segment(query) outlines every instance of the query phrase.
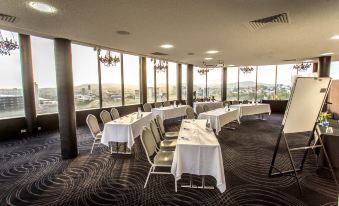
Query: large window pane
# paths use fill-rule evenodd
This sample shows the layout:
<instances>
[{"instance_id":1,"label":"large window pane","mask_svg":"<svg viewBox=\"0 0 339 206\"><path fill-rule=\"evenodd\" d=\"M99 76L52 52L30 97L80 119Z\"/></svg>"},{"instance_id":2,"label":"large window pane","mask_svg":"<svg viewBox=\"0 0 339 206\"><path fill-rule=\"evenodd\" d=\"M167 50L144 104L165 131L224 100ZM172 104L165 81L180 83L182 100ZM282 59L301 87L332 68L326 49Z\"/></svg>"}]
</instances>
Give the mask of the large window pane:
<instances>
[{"instance_id":1,"label":"large window pane","mask_svg":"<svg viewBox=\"0 0 339 206\"><path fill-rule=\"evenodd\" d=\"M176 100L177 98L177 64L173 62L168 62L168 78L169 100Z\"/></svg>"},{"instance_id":2,"label":"large window pane","mask_svg":"<svg viewBox=\"0 0 339 206\"><path fill-rule=\"evenodd\" d=\"M206 75L202 75L198 73L199 67L194 67L193 72L193 88L195 96L195 97L199 99L202 98L206 97Z\"/></svg>"},{"instance_id":3,"label":"large window pane","mask_svg":"<svg viewBox=\"0 0 339 206\"><path fill-rule=\"evenodd\" d=\"M256 97L256 67L252 67L255 68L254 71L253 71L249 73L245 73L240 70L239 73L239 100L243 101L244 100L255 101Z\"/></svg>"},{"instance_id":4,"label":"large window pane","mask_svg":"<svg viewBox=\"0 0 339 206\"><path fill-rule=\"evenodd\" d=\"M181 90L182 100L187 100L187 65L183 64L182 63L181 72Z\"/></svg>"},{"instance_id":5,"label":"large window pane","mask_svg":"<svg viewBox=\"0 0 339 206\"><path fill-rule=\"evenodd\" d=\"M213 97L217 100L221 100L221 92L222 74L222 69L220 68L214 68L209 71L207 75L208 81L207 80L208 92L208 97Z\"/></svg>"},{"instance_id":6,"label":"large window pane","mask_svg":"<svg viewBox=\"0 0 339 206\"><path fill-rule=\"evenodd\" d=\"M230 101L237 100L238 98L238 67L228 67L227 70L227 100Z\"/></svg>"},{"instance_id":7,"label":"large window pane","mask_svg":"<svg viewBox=\"0 0 339 206\"><path fill-rule=\"evenodd\" d=\"M155 102L154 82L154 72L155 74L154 68L153 61L152 63L151 58L146 58L146 64L147 82L147 102Z\"/></svg>"},{"instance_id":8,"label":"large window pane","mask_svg":"<svg viewBox=\"0 0 339 206\"><path fill-rule=\"evenodd\" d=\"M121 61L114 66L105 66L103 63L99 63L101 64L101 71L102 91L102 101L103 107L110 107L122 105L122 97L121 70ZM111 52L112 57L116 56L120 58L120 53L115 52ZM104 50L100 52L102 56L106 55L107 51Z\"/></svg>"},{"instance_id":9,"label":"large window pane","mask_svg":"<svg viewBox=\"0 0 339 206\"><path fill-rule=\"evenodd\" d=\"M268 65L266 66L259 66L258 69L257 95L257 99L260 100L264 99L265 100L272 100L274 99L275 91L275 79L276 65Z\"/></svg>"},{"instance_id":10,"label":"large window pane","mask_svg":"<svg viewBox=\"0 0 339 206\"><path fill-rule=\"evenodd\" d=\"M125 105L135 104L139 104L140 102L140 70L139 57L137 56L127 54L123 54L123 61L124 81L124 91Z\"/></svg>"},{"instance_id":11,"label":"large window pane","mask_svg":"<svg viewBox=\"0 0 339 206\"><path fill-rule=\"evenodd\" d=\"M293 69L294 64L286 64L284 65L278 65L277 68L277 83L276 87L277 97L278 100L288 100L291 92L292 82L292 76L297 74L297 70Z\"/></svg>"},{"instance_id":12,"label":"large window pane","mask_svg":"<svg viewBox=\"0 0 339 206\"><path fill-rule=\"evenodd\" d=\"M57 99L56 82L55 65L54 48L54 44L53 40L31 36L32 56L32 61L34 70L35 90L35 99L36 109L38 114L53 113L58 112Z\"/></svg>"},{"instance_id":13,"label":"large window pane","mask_svg":"<svg viewBox=\"0 0 339 206\"><path fill-rule=\"evenodd\" d=\"M99 90L98 75L98 71L97 52L91 47L84 46L75 44L72 44L72 57L73 75L74 85L75 105L77 110L85 109L98 108L99 106Z\"/></svg>"},{"instance_id":14,"label":"large window pane","mask_svg":"<svg viewBox=\"0 0 339 206\"><path fill-rule=\"evenodd\" d=\"M339 79L339 61L333 61L335 62L331 62L330 71L330 77L337 80Z\"/></svg>"},{"instance_id":15,"label":"large window pane","mask_svg":"<svg viewBox=\"0 0 339 206\"><path fill-rule=\"evenodd\" d=\"M166 72L164 71L156 71L156 94L157 96L156 101L159 102L167 101L167 89L166 80L167 82L166 76Z\"/></svg>"},{"instance_id":16,"label":"large window pane","mask_svg":"<svg viewBox=\"0 0 339 206\"><path fill-rule=\"evenodd\" d=\"M11 51L10 56L6 55L0 56L0 114L0 118L8 118L13 117L24 116L24 104L22 88L21 66L20 61L20 53L19 49L15 49L17 50ZM2 30L1 31L4 38L12 38L12 33ZM14 38L18 43L18 37L17 33L13 33Z\"/></svg>"}]
</instances>

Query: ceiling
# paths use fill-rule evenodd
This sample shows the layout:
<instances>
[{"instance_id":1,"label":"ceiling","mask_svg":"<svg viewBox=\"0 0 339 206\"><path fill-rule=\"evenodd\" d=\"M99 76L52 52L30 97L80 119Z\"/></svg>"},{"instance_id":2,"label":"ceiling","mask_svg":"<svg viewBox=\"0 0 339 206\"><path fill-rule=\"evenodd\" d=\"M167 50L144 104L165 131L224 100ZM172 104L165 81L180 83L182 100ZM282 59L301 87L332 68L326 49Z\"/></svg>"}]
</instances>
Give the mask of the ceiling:
<instances>
[{"instance_id":1,"label":"ceiling","mask_svg":"<svg viewBox=\"0 0 339 206\"><path fill-rule=\"evenodd\" d=\"M339 40L333 40L329 38L339 33L339 0L333 0L113 0L38 0L47 3L57 8L58 12L54 14L45 14L31 9L27 4L27 0L0 0L0 13L17 16L15 23L0 22L0 28L7 29L18 32L52 38L57 37L65 38L80 42L107 47L139 55L150 56L152 52L160 52L169 54L161 58L178 62L193 64L197 66L201 65L205 57L214 57L209 63L213 63L222 59L226 65L232 64L239 65L261 65L286 63L285 59L308 59L312 57L316 57L325 52L335 52L332 58L337 59L336 54L339 54ZM249 29L249 21L287 12L291 23L285 24L271 24L256 31ZM163 49L158 46L167 43L175 45L170 49ZM129 31L131 35L120 35L115 32L119 30ZM205 52L210 49L221 51L216 54L206 54ZM191 51L195 55L187 55Z\"/></svg>"}]
</instances>

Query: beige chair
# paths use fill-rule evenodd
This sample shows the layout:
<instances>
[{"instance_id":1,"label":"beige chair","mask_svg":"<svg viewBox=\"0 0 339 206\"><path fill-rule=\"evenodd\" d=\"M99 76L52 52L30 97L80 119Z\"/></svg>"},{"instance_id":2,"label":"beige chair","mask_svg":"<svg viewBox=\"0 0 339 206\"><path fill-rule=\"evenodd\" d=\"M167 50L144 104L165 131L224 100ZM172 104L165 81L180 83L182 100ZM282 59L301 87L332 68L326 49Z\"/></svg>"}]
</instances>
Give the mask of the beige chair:
<instances>
[{"instance_id":1,"label":"beige chair","mask_svg":"<svg viewBox=\"0 0 339 206\"><path fill-rule=\"evenodd\" d=\"M204 112L206 112L210 111L210 109L208 105L204 104L203 107Z\"/></svg>"},{"instance_id":2,"label":"beige chair","mask_svg":"<svg viewBox=\"0 0 339 206\"><path fill-rule=\"evenodd\" d=\"M178 132L166 132L165 129L162 118L158 115L156 117L156 122L160 133L163 139L177 139L178 137Z\"/></svg>"},{"instance_id":3,"label":"beige chair","mask_svg":"<svg viewBox=\"0 0 339 206\"><path fill-rule=\"evenodd\" d=\"M103 124L107 123L111 121L112 121L112 120L111 116L109 112L105 110L102 110L100 114L101 122L102 120Z\"/></svg>"},{"instance_id":4,"label":"beige chair","mask_svg":"<svg viewBox=\"0 0 339 206\"><path fill-rule=\"evenodd\" d=\"M90 114L89 114L86 119L86 122L89 128L94 139L90 154L93 150L95 144L101 144L100 142L102 135L102 133L99 126L97 119L94 115ZM98 141L99 139L99 143Z\"/></svg>"},{"instance_id":5,"label":"beige chair","mask_svg":"<svg viewBox=\"0 0 339 206\"><path fill-rule=\"evenodd\" d=\"M155 102L154 105L155 108L159 108L162 107L162 103L160 102Z\"/></svg>"},{"instance_id":6,"label":"beige chair","mask_svg":"<svg viewBox=\"0 0 339 206\"><path fill-rule=\"evenodd\" d=\"M187 109L186 107L186 118L189 119L195 119L195 115L194 111L192 107L188 107Z\"/></svg>"},{"instance_id":7,"label":"beige chair","mask_svg":"<svg viewBox=\"0 0 339 206\"><path fill-rule=\"evenodd\" d=\"M151 130L156 143L157 149L159 151L174 151L176 146L177 140L161 140L161 134L160 134L157 126L155 120L151 120L150 125Z\"/></svg>"},{"instance_id":8,"label":"beige chair","mask_svg":"<svg viewBox=\"0 0 339 206\"><path fill-rule=\"evenodd\" d=\"M239 104L240 102L236 100L234 100L233 102L232 100L232 105Z\"/></svg>"},{"instance_id":9,"label":"beige chair","mask_svg":"<svg viewBox=\"0 0 339 206\"><path fill-rule=\"evenodd\" d=\"M165 107L171 106L171 105L170 101L165 101L163 104L164 108Z\"/></svg>"},{"instance_id":10,"label":"beige chair","mask_svg":"<svg viewBox=\"0 0 339 206\"><path fill-rule=\"evenodd\" d=\"M145 103L143 106L144 112L151 112L152 107L150 103Z\"/></svg>"},{"instance_id":11,"label":"beige chair","mask_svg":"<svg viewBox=\"0 0 339 206\"><path fill-rule=\"evenodd\" d=\"M146 188L149 178L151 174L167 174L172 175L171 171L167 172L157 172L155 171L156 167L166 167L170 169L172 165L174 153L173 151L165 151L159 152L157 153L156 143L154 138L150 129L146 127L144 127L141 136L141 141L147 157L148 161L151 165L148 175L145 182L144 188ZM175 180L175 188L177 188L177 183ZM153 160L151 157L154 156Z\"/></svg>"},{"instance_id":12,"label":"beige chair","mask_svg":"<svg viewBox=\"0 0 339 206\"><path fill-rule=\"evenodd\" d=\"M113 120L120 118L120 115L117 109L116 108L112 108L110 111L111 115Z\"/></svg>"},{"instance_id":13,"label":"beige chair","mask_svg":"<svg viewBox=\"0 0 339 206\"><path fill-rule=\"evenodd\" d=\"M226 105L230 106L231 104L231 102L226 100L224 102L223 100L223 104L224 108Z\"/></svg>"},{"instance_id":14,"label":"beige chair","mask_svg":"<svg viewBox=\"0 0 339 206\"><path fill-rule=\"evenodd\" d=\"M204 112L204 110L202 106L201 105L197 105L196 108L196 112L199 117L199 114Z\"/></svg>"},{"instance_id":15,"label":"beige chair","mask_svg":"<svg viewBox=\"0 0 339 206\"><path fill-rule=\"evenodd\" d=\"M242 103L244 104L248 104L250 102L247 100L243 100Z\"/></svg>"}]
</instances>

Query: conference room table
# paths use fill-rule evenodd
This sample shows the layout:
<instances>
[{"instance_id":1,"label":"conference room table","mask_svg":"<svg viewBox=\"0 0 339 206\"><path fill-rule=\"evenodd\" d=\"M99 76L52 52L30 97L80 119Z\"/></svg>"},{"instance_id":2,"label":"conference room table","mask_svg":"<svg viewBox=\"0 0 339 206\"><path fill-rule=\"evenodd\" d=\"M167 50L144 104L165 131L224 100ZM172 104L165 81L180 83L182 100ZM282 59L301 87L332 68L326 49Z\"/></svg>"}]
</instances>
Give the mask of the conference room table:
<instances>
[{"instance_id":1,"label":"conference room table","mask_svg":"<svg viewBox=\"0 0 339 206\"><path fill-rule=\"evenodd\" d=\"M109 142L113 142L126 143L128 148L131 149L134 143L134 139L140 135L144 126L149 126L150 122L152 118L152 113L150 112L141 112L139 118L137 112L134 112L134 113L124 116L104 124L104 128L103 133L101 140L101 143L106 145L109 146Z\"/></svg>"},{"instance_id":2,"label":"conference room table","mask_svg":"<svg viewBox=\"0 0 339 206\"><path fill-rule=\"evenodd\" d=\"M196 106L200 105L200 106L204 107L202 106L207 105L210 110L213 110L219 108L223 108L224 106L223 107L223 102L215 102L209 101L211 102L194 102L193 104L193 108L196 113Z\"/></svg>"},{"instance_id":3,"label":"conference room table","mask_svg":"<svg viewBox=\"0 0 339 206\"><path fill-rule=\"evenodd\" d=\"M266 113L270 115L271 113L271 109L269 104L259 103L250 103L248 104L237 104L228 106L231 108L238 109L239 109L239 116L240 118L244 116L253 115L258 115L262 114L262 115Z\"/></svg>"},{"instance_id":4,"label":"conference room table","mask_svg":"<svg viewBox=\"0 0 339 206\"><path fill-rule=\"evenodd\" d=\"M176 105L178 106L171 105L171 106L155 108L152 108L151 110L153 118L155 118L158 114L162 119L163 120L169 119L186 116L186 108L190 107L187 105Z\"/></svg>"},{"instance_id":5,"label":"conference room table","mask_svg":"<svg viewBox=\"0 0 339 206\"><path fill-rule=\"evenodd\" d=\"M220 108L206 112L200 113L198 117L198 119L209 119L212 128L215 129L217 135L220 132L222 127L227 124L231 122L236 120L240 124L239 111L238 109L231 108L227 109L223 108Z\"/></svg>"},{"instance_id":6,"label":"conference room table","mask_svg":"<svg viewBox=\"0 0 339 206\"><path fill-rule=\"evenodd\" d=\"M171 168L171 172L175 178L175 189L177 192L177 181L181 179L182 174L186 173L203 176L201 188L206 188L204 178L205 175L212 175L216 180L216 185L220 192L224 192L226 189L226 185L221 148L219 143L213 131L206 129L206 124L207 120L203 119L186 119L182 121L177 143ZM190 187L194 188L191 182Z\"/></svg>"}]
</instances>

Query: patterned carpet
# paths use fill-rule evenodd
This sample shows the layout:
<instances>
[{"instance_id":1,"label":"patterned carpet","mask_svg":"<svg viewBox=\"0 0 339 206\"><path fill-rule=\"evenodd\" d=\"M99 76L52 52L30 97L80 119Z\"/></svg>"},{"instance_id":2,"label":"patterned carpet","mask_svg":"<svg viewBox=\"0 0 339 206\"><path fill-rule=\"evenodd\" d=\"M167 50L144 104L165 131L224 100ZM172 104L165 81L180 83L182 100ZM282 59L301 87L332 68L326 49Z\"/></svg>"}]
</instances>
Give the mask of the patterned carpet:
<instances>
[{"instance_id":1,"label":"patterned carpet","mask_svg":"<svg viewBox=\"0 0 339 206\"><path fill-rule=\"evenodd\" d=\"M138 137L131 156L110 155L107 147L101 145L96 147L93 154L89 154L92 141L89 131L86 127L79 128L78 135L79 156L74 160L61 160L59 138L57 133L45 134L32 138L4 142L0 142L0 205L141 205L298 205L337 205L337 192L334 182L326 170L322 169L317 169L315 156L310 151L304 170L300 175L302 187L304 193L301 197L293 177L288 176L270 179L267 174L277 136L279 131L281 116L273 115L266 121L248 118L234 131L224 129L218 137L222 150L227 186L227 190L222 194L217 190L209 190L178 188L178 193L174 193L174 178L170 175L152 175L146 189L142 188L150 168ZM277 163L280 168L288 168L288 160L284 150L278 157ZM184 184L188 182L188 176L184 175L179 184ZM215 180L211 177L207 177L207 184L215 184ZM195 183L200 183L199 176L193 176ZM301 159L301 153L295 154L296 159ZM177 124L170 129L179 129ZM306 141L300 134L300 138L293 138ZM295 144L301 144L295 140Z\"/></svg>"}]
</instances>

